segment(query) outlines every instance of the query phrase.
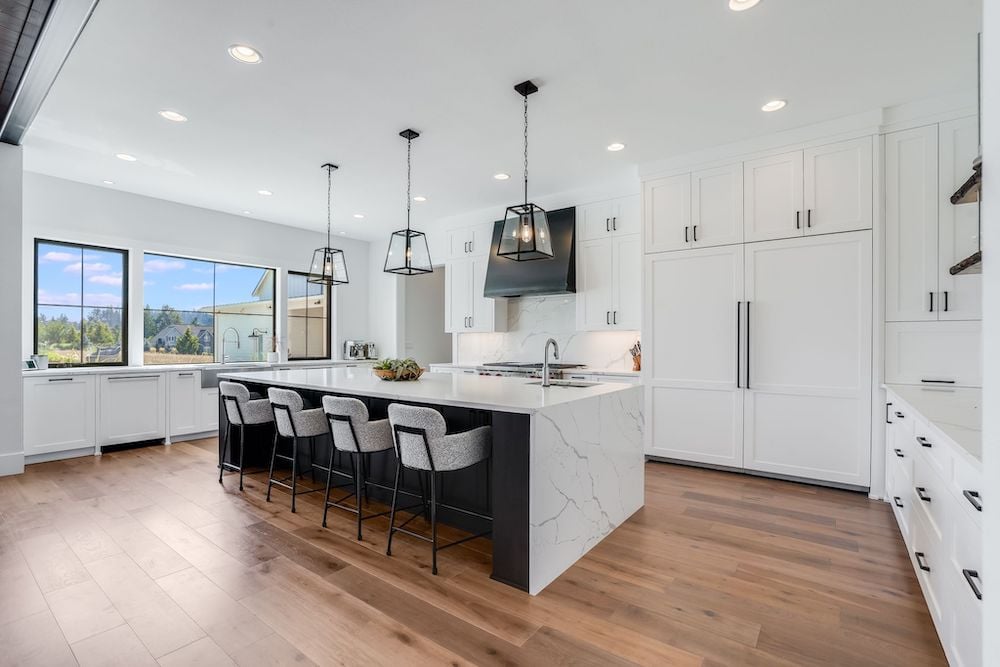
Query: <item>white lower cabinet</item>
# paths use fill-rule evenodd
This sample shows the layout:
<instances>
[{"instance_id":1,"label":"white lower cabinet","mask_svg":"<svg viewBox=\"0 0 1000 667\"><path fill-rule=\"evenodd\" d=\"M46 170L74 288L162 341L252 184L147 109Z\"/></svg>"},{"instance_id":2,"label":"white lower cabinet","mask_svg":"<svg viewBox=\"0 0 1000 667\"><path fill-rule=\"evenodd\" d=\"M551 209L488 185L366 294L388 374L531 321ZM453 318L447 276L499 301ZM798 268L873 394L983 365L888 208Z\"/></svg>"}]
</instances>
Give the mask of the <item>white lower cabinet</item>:
<instances>
[{"instance_id":1,"label":"white lower cabinet","mask_svg":"<svg viewBox=\"0 0 1000 667\"><path fill-rule=\"evenodd\" d=\"M210 432L218 429L219 412L218 397L218 388L202 388L201 383L201 371L176 371L168 374L169 412L168 431L171 437Z\"/></svg>"},{"instance_id":2,"label":"white lower cabinet","mask_svg":"<svg viewBox=\"0 0 1000 667\"><path fill-rule=\"evenodd\" d=\"M97 408L96 378L91 375L65 375L67 376L27 377L23 380L24 394L24 454L28 456L95 447L97 442L96 424Z\"/></svg>"},{"instance_id":3,"label":"white lower cabinet","mask_svg":"<svg viewBox=\"0 0 1000 667\"><path fill-rule=\"evenodd\" d=\"M864 231L647 255L645 271L644 353L647 416L646 445L650 455L863 487L870 486L872 279L871 232Z\"/></svg>"},{"instance_id":4,"label":"white lower cabinet","mask_svg":"<svg viewBox=\"0 0 1000 667\"><path fill-rule=\"evenodd\" d=\"M166 434L166 378L164 373L106 375L100 376L98 421L99 425L99 442L100 446L163 439Z\"/></svg>"},{"instance_id":5,"label":"white lower cabinet","mask_svg":"<svg viewBox=\"0 0 1000 667\"><path fill-rule=\"evenodd\" d=\"M219 392L218 388L210 387L202 388L198 391L199 403L198 432L204 432L217 431L219 427Z\"/></svg>"}]
</instances>

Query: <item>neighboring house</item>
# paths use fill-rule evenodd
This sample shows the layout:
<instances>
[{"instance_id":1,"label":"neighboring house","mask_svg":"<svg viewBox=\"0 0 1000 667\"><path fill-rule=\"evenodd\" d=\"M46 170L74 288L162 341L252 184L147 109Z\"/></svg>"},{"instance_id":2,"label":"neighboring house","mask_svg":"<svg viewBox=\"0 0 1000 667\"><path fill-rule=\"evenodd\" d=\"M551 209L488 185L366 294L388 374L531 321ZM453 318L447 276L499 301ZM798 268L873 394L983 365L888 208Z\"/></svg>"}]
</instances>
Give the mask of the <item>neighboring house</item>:
<instances>
[{"instance_id":1,"label":"neighboring house","mask_svg":"<svg viewBox=\"0 0 1000 667\"><path fill-rule=\"evenodd\" d=\"M214 350L214 334L213 327L197 325L176 324L167 326L149 339L150 347L169 349L176 347L177 341L189 327L199 341L203 352L210 352Z\"/></svg>"}]
</instances>

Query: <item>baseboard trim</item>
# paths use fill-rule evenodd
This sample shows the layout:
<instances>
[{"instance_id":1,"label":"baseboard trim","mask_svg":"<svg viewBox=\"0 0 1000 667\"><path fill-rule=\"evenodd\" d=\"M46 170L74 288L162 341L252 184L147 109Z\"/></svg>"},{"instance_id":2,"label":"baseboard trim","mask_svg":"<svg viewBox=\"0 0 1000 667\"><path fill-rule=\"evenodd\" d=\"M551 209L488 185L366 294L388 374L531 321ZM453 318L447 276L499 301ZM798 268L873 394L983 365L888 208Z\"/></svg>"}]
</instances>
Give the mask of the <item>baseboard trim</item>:
<instances>
[{"instance_id":1,"label":"baseboard trim","mask_svg":"<svg viewBox=\"0 0 1000 667\"><path fill-rule=\"evenodd\" d=\"M25 458L23 452L13 452L15 453L4 454L0 455L0 476L6 476L20 474L24 473Z\"/></svg>"},{"instance_id":2,"label":"baseboard trim","mask_svg":"<svg viewBox=\"0 0 1000 667\"><path fill-rule=\"evenodd\" d=\"M86 456L92 456L96 453L94 447L90 447L31 455L23 457L25 465L30 465Z\"/></svg>"},{"instance_id":3,"label":"baseboard trim","mask_svg":"<svg viewBox=\"0 0 1000 667\"><path fill-rule=\"evenodd\" d=\"M689 461L656 456L646 455L648 461L708 469L780 480L796 483L837 489L868 494L871 488L860 486L786 475L726 466Z\"/></svg>"}]
</instances>

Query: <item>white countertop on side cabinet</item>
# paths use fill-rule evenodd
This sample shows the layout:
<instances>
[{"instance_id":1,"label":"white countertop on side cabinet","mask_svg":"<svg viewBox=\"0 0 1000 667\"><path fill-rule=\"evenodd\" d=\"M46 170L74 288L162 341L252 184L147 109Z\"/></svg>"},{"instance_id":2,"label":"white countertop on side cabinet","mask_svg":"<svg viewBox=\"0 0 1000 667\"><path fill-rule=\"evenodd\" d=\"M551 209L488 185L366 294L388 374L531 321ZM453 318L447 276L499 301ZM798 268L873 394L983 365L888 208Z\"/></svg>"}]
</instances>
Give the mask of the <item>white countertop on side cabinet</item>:
<instances>
[{"instance_id":1,"label":"white countertop on side cabinet","mask_svg":"<svg viewBox=\"0 0 1000 667\"><path fill-rule=\"evenodd\" d=\"M622 370L598 369L584 366L579 368L563 369L563 374L564 378L570 375L576 374L600 376L637 378L641 376L640 371ZM466 364L444 363L431 363L427 367L432 370L438 369L443 370L461 370L468 369L470 370L478 368L485 364Z\"/></svg>"},{"instance_id":2,"label":"white countertop on side cabinet","mask_svg":"<svg viewBox=\"0 0 1000 667\"><path fill-rule=\"evenodd\" d=\"M73 375L89 375L158 373L178 371L190 371L211 370L222 371L230 368L234 371L245 370L251 368L264 370L279 367L313 367L366 366L374 364L376 360L312 360L304 361L269 362L237 361L227 363L181 364L137 366L103 365L25 370L22 370L22 377Z\"/></svg>"},{"instance_id":3,"label":"white countertop on side cabinet","mask_svg":"<svg viewBox=\"0 0 1000 667\"><path fill-rule=\"evenodd\" d=\"M982 463L982 390L973 388L965 388L925 387L912 385L888 384L884 387L893 393L926 420L941 431L978 462Z\"/></svg>"}]
</instances>

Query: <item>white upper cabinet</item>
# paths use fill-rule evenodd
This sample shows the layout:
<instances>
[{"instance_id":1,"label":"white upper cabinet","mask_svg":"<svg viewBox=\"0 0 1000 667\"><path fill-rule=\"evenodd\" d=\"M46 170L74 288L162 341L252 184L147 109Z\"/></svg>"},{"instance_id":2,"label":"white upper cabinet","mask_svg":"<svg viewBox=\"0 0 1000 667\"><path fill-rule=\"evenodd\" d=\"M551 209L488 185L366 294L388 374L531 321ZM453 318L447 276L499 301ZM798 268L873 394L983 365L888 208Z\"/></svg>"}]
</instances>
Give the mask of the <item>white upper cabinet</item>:
<instances>
[{"instance_id":1,"label":"white upper cabinet","mask_svg":"<svg viewBox=\"0 0 1000 667\"><path fill-rule=\"evenodd\" d=\"M506 299L491 299L483 296L489 255L447 262L445 270L445 332L451 333L492 332L506 331L507 325L506 308Z\"/></svg>"},{"instance_id":2,"label":"white upper cabinet","mask_svg":"<svg viewBox=\"0 0 1000 667\"><path fill-rule=\"evenodd\" d=\"M642 285L641 262L641 236L635 234L623 236L579 242L577 253L577 329L587 331L612 330L638 330L641 322L641 291Z\"/></svg>"},{"instance_id":3,"label":"white upper cabinet","mask_svg":"<svg viewBox=\"0 0 1000 667\"><path fill-rule=\"evenodd\" d=\"M690 238L692 247L706 247L739 243L743 242L743 167L741 163L695 172L691 175L692 201Z\"/></svg>"},{"instance_id":4,"label":"white upper cabinet","mask_svg":"<svg viewBox=\"0 0 1000 667\"><path fill-rule=\"evenodd\" d=\"M612 254L614 277L612 325L615 329L632 330L639 330L641 322L642 256L641 237L637 234L615 238L613 242Z\"/></svg>"},{"instance_id":5,"label":"white upper cabinet","mask_svg":"<svg viewBox=\"0 0 1000 667\"><path fill-rule=\"evenodd\" d=\"M804 150L804 198L805 218L804 231L806 235L868 229L873 225L873 146L871 137L864 138L811 148Z\"/></svg>"},{"instance_id":6,"label":"white upper cabinet","mask_svg":"<svg viewBox=\"0 0 1000 667\"><path fill-rule=\"evenodd\" d=\"M456 333L467 331L469 327L469 319L471 312L471 263L465 259L446 263L445 274L445 310L446 320L445 331L449 333Z\"/></svg>"},{"instance_id":7,"label":"white upper cabinet","mask_svg":"<svg viewBox=\"0 0 1000 667\"><path fill-rule=\"evenodd\" d=\"M643 185L643 210L645 241L645 253L652 253L686 248L690 246L691 206L691 174L684 174L648 181Z\"/></svg>"},{"instance_id":8,"label":"white upper cabinet","mask_svg":"<svg viewBox=\"0 0 1000 667\"><path fill-rule=\"evenodd\" d=\"M448 244L448 259L454 259L468 257L487 256L490 251L494 226L493 221L472 226L454 229L447 232Z\"/></svg>"},{"instance_id":9,"label":"white upper cabinet","mask_svg":"<svg viewBox=\"0 0 1000 667\"><path fill-rule=\"evenodd\" d=\"M956 205L950 204L950 196L971 176L973 160L979 155L978 126L975 116L943 123L939 127L940 166L938 258L938 288L941 293L938 314L940 320L981 320L982 278L980 274L951 276L949 267L979 250L979 203Z\"/></svg>"},{"instance_id":10,"label":"white upper cabinet","mask_svg":"<svg viewBox=\"0 0 1000 667\"><path fill-rule=\"evenodd\" d=\"M886 321L912 321L937 320L937 303L931 303L937 298L938 280L938 138L937 126L931 125L885 135L886 296L885 303Z\"/></svg>"},{"instance_id":11,"label":"white upper cabinet","mask_svg":"<svg viewBox=\"0 0 1000 667\"><path fill-rule=\"evenodd\" d=\"M803 200L803 151L796 151L745 162L743 166L744 178L744 240L748 242L792 237L802 235L805 226Z\"/></svg>"},{"instance_id":12,"label":"white upper cabinet","mask_svg":"<svg viewBox=\"0 0 1000 667\"><path fill-rule=\"evenodd\" d=\"M635 196L626 197L587 204L577 208L577 229L580 240L587 241L611 236L626 235L639 233L641 224L639 205L639 198Z\"/></svg>"}]
</instances>

